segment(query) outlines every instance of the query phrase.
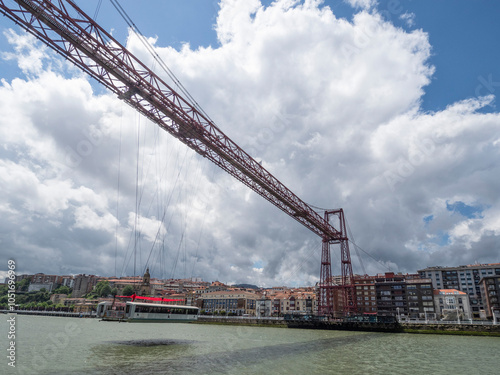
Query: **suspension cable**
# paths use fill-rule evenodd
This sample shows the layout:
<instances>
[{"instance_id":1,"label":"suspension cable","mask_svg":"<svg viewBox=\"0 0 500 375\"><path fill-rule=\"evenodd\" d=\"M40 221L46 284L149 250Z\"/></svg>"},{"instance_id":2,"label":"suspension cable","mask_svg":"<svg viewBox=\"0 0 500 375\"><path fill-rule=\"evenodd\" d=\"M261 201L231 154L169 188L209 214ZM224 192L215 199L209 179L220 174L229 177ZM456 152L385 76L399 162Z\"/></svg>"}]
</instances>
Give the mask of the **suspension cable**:
<instances>
[{"instance_id":1,"label":"suspension cable","mask_svg":"<svg viewBox=\"0 0 500 375\"><path fill-rule=\"evenodd\" d=\"M193 97L183 85L155 50L151 44L147 39L141 32L117 0L110 0L112 4L120 15L125 21L129 27L139 39L151 55L153 58L176 85L194 107L201 113L211 122L213 123L213 121L208 115L201 107Z\"/></svg>"}]
</instances>

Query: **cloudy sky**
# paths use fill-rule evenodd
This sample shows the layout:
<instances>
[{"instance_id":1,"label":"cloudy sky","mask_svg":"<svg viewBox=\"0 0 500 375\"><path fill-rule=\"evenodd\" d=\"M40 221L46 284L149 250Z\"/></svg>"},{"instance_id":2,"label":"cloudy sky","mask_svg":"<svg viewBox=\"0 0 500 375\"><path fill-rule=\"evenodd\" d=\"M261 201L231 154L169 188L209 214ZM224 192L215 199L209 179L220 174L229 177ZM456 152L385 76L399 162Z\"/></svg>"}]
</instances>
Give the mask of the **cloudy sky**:
<instances>
[{"instance_id":1,"label":"cloudy sky","mask_svg":"<svg viewBox=\"0 0 500 375\"><path fill-rule=\"evenodd\" d=\"M349 227L354 272L371 274L388 271L413 272L426 266L500 262L500 122L496 94L500 89L499 4L488 1L384 1L358 0L316 1L202 0L137 2L128 0L120 3L168 66L220 128L307 203L319 209L344 208ZM5 274L8 259L16 259L17 273L124 275L142 274L147 266L154 277L169 278L200 277L206 280L272 285L313 285L319 279L321 239L222 171L162 131L2 16L0 22L0 274ZM76 1L107 30L161 76L161 70L108 1ZM333 274L340 273L338 249L332 249Z\"/></svg>"}]
</instances>

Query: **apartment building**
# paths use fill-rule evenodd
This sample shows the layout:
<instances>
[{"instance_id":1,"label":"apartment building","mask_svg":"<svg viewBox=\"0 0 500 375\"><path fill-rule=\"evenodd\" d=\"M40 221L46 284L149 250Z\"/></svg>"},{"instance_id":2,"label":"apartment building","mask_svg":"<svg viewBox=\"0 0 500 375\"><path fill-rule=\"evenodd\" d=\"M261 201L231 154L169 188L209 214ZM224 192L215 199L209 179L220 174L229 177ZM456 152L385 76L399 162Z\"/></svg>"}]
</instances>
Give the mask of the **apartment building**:
<instances>
[{"instance_id":1,"label":"apartment building","mask_svg":"<svg viewBox=\"0 0 500 375\"><path fill-rule=\"evenodd\" d=\"M494 318L497 322L500 321L500 304L499 300L500 296L500 276L487 276L482 278L480 284L481 293L484 299L485 313L486 317L490 319Z\"/></svg>"},{"instance_id":2,"label":"apartment building","mask_svg":"<svg viewBox=\"0 0 500 375\"><path fill-rule=\"evenodd\" d=\"M481 279L485 277L500 275L500 263L495 263L491 264L479 264L454 267L440 267L442 266L429 267L418 271L421 277L432 279L432 285L434 289L455 289L467 293L470 301L472 318L483 318L487 308L480 285Z\"/></svg>"},{"instance_id":3,"label":"apartment building","mask_svg":"<svg viewBox=\"0 0 500 375\"><path fill-rule=\"evenodd\" d=\"M72 297L75 298L79 298L90 292L96 284L98 277L94 275L89 275L81 274L74 277Z\"/></svg>"},{"instance_id":4,"label":"apartment building","mask_svg":"<svg viewBox=\"0 0 500 375\"><path fill-rule=\"evenodd\" d=\"M375 282L376 284L376 276L370 276L366 275L364 276L357 276L353 278L354 282L356 294L357 302L358 312L362 314L377 314L377 296Z\"/></svg>"},{"instance_id":5,"label":"apartment building","mask_svg":"<svg viewBox=\"0 0 500 375\"><path fill-rule=\"evenodd\" d=\"M390 272L375 276L376 308L379 315L397 316L402 319L430 318L435 318L435 313L432 283L430 279L423 279L417 274L395 274Z\"/></svg>"},{"instance_id":6,"label":"apartment building","mask_svg":"<svg viewBox=\"0 0 500 375\"><path fill-rule=\"evenodd\" d=\"M208 313L221 312L232 313L238 315L247 315L256 316L256 304L257 300L261 299L261 295L256 293L239 290L232 290L227 291L221 291L205 293L197 297L201 300L200 307Z\"/></svg>"},{"instance_id":7,"label":"apartment building","mask_svg":"<svg viewBox=\"0 0 500 375\"><path fill-rule=\"evenodd\" d=\"M37 273L31 277L30 284L28 288L28 292L39 291L44 288L47 292L51 292L57 288L62 282L62 277L57 275L46 275L42 273Z\"/></svg>"}]
</instances>

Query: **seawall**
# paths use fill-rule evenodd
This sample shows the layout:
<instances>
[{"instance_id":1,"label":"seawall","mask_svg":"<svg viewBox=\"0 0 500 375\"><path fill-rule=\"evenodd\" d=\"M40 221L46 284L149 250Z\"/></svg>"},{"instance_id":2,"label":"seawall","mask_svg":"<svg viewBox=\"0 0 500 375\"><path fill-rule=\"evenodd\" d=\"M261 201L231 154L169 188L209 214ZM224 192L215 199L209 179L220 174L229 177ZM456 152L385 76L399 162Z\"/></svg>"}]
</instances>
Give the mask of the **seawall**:
<instances>
[{"instance_id":1,"label":"seawall","mask_svg":"<svg viewBox=\"0 0 500 375\"><path fill-rule=\"evenodd\" d=\"M263 326L268 326L286 328L287 325L283 318L266 318L244 317L218 317L206 316L200 315L195 323L204 324L212 324L235 325L240 325Z\"/></svg>"},{"instance_id":2,"label":"seawall","mask_svg":"<svg viewBox=\"0 0 500 375\"><path fill-rule=\"evenodd\" d=\"M500 337L500 325L486 324L452 324L448 323L444 324L436 323L401 323L402 332L409 333L434 334L464 335L485 336L495 336Z\"/></svg>"},{"instance_id":3,"label":"seawall","mask_svg":"<svg viewBox=\"0 0 500 375\"><path fill-rule=\"evenodd\" d=\"M487 336L500 337L500 325L484 324L478 324L426 323L374 323L336 322L286 321L281 318L267 318L244 317L214 317L200 316L197 321L192 323L203 324L238 325L257 326L265 326L287 328L338 330L376 332L410 333L421 334L441 334L454 335Z\"/></svg>"}]
</instances>

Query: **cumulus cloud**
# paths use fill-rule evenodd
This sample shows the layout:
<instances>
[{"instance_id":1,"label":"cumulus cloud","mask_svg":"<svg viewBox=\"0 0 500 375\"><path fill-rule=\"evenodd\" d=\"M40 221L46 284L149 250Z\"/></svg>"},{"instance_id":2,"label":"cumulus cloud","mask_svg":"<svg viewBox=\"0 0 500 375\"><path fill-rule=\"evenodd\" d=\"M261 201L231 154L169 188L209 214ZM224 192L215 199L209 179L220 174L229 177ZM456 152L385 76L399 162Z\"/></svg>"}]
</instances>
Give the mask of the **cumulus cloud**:
<instances>
[{"instance_id":1,"label":"cumulus cloud","mask_svg":"<svg viewBox=\"0 0 500 375\"><path fill-rule=\"evenodd\" d=\"M46 52L46 46L40 46L37 48L33 48L35 41L35 37L30 34L18 34L10 28L4 34L9 44L11 44L13 48L14 52L3 52L1 55L3 60L15 60L23 73L27 75L41 73L43 69L43 62L49 58Z\"/></svg>"},{"instance_id":2,"label":"cumulus cloud","mask_svg":"<svg viewBox=\"0 0 500 375\"><path fill-rule=\"evenodd\" d=\"M414 13L410 13L406 12L399 16L400 19L406 22L407 25L411 27L415 25L415 17L416 17Z\"/></svg>"},{"instance_id":3,"label":"cumulus cloud","mask_svg":"<svg viewBox=\"0 0 500 375\"><path fill-rule=\"evenodd\" d=\"M438 112L424 112L419 105L436 69L428 64L431 51L428 35L421 30L404 31L377 14L375 1L350 1L361 8L350 21L340 19L319 1L277 1L266 7L259 1L222 0L216 24L219 45L192 49L186 44L179 50L165 45L161 38L150 39L164 60L223 131L305 201L321 208L344 207L354 241L371 256L359 253L367 273L393 271L413 272L428 265L498 261L499 113L482 114L481 109L495 99L491 96L466 98ZM74 71L21 32L6 31L13 48L2 57L16 60L24 75L0 85L0 137L1 228L0 235L2 257L18 256L18 267L27 272L64 273L131 274L149 266L155 277L201 276L205 279L271 285L313 284L319 277L321 240L254 193L138 115L110 94L97 94L89 80ZM450 205L458 202L482 207L481 215L471 218L449 210ZM130 34L126 45L145 62L152 60L136 37ZM351 249L355 272L363 272L357 256ZM340 273L338 253L333 252L334 273Z\"/></svg>"},{"instance_id":4,"label":"cumulus cloud","mask_svg":"<svg viewBox=\"0 0 500 375\"><path fill-rule=\"evenodd\" d=\"M378 2L375 0L344 0L348 3L353 7L362 8L368 9L375 5Z\"/></svg>"}]
</instances>

